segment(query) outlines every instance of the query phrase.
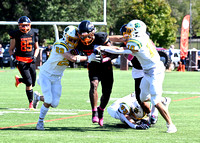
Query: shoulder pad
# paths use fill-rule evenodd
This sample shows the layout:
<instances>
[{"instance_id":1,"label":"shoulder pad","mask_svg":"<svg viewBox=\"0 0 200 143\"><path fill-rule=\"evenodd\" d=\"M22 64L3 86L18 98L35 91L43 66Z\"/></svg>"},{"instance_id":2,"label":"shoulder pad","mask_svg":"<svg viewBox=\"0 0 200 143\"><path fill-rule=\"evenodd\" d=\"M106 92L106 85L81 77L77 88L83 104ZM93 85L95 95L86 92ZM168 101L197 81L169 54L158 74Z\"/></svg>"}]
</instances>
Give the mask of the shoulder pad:
<instances>
[{"instance_id":1,"label":"shoulder pad","mask_svg":"<svg viewBox=\"0 0 200 143\"><path fill-rule=\"evenodd\" d=\"M69 50L69 49L67 45L63 42L59 41L57 41L54 43L54 47L55 45L59 45L67 49L68 52Z\"/></svg>"},{"instance_id":2,"label":"shoulder pad","mask_svg":"<svg viewBox=\"0 0 200 143\"><path fill-rule=\"evenodd\" d=\"M135 39L130 39L127 44L127 48L133 50L137 50L141 49L142 45L143 44L139 41ZM139 48L136 48L137 47Z\"/></svg>"},{"instance_id":3,"label":"shoulder pad","mask_svg":"<svg viewBox=\"0 0 200 143\"><path fill-rule=\"evenodd\" d=\"M38 34L39 33L39 29L32 28L33 32Z\"/></svg>"}]
</instances>

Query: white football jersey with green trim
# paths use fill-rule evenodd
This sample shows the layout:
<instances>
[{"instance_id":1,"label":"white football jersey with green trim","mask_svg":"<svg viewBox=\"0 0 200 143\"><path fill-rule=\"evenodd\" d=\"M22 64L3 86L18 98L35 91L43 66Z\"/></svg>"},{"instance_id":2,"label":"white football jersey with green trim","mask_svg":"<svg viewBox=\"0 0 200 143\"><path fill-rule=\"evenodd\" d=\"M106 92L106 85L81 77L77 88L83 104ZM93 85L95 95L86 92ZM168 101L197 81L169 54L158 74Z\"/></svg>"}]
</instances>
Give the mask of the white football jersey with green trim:
<instances>
[{"instance_id":1,"label":"white football jersey with green trim","mask_svg":"<svg viewBox=\"0 0 200 143\"><path fill-rule=\"evenodd\" d=\"M133 51L133 50L137 50L138 52L133 53L134 56L136 56L140 63L143 69L144 70L148 70L157 66L156 65L158 62L160 66L160 57L153 42L151 40L147 34L143 37L141 37L130 39L129 40L126 46L129 49Z\"/></svg>"},{"instance_id":2,"label":"white football jersey with green trim","mask_svg":"<svg viewBox=\"0 0 200 143\"><path fill-rule=\"evenodd\" d=\"M65 58L64 58L62 54L70 50L70 48L66 45L64 40L63 39L59 39L59 41L56 41L53 46L51 52L51 53L47 61L40 67L40 71L42 72L43 71L49 74L53 75L62 76L64 70L68 67L69 67L69 61Z\"/></svg>"}]
</instances>

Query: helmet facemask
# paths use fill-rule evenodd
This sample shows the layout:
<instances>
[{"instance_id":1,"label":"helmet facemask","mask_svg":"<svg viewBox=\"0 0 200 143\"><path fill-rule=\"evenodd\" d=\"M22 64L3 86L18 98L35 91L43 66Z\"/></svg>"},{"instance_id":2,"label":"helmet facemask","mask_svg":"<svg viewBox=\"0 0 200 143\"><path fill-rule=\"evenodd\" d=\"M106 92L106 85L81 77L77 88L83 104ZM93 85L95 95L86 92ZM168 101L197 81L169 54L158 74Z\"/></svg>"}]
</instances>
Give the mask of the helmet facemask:
<instances>
[{"instance_id":1,"label":"helmet facemask","mask_svg":"<svg viewBox=\"0 0 200 143\"><path fill-rule=\"evenodd\" d=\"M18 21L19 30L23 33L28 33L31 29L31 23L30 19L26 16L23 16L19 18Z\"/></svg>"},{"instance_id":2,"label":"helmet facemask","mask_svg":"<svg viewBox=\"0 0 200 143\"><path fill-rule=\"evenodd\" d=\"M79 38L84 45L90 45L94 40L94 32L95 34L94 29L93 31L89 33L85 32L84 32L80 34L78 33Z\"/></svg>"}]
</instances>

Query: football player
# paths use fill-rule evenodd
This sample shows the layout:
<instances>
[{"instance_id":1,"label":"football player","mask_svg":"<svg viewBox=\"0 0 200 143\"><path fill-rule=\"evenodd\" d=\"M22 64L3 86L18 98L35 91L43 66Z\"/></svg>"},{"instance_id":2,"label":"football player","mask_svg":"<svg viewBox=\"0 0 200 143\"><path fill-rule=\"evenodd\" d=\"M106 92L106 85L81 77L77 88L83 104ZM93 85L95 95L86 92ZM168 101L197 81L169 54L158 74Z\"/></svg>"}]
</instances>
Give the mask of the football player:
<instances>
[{"instance_id":1,"label":"football player","mask_svg":"<svg viewBox=\"0 0 200 143\"><path fill-rule=\"evenodd\" d=\"M68 67L69 67L69 61L74 62L79 62L86 61L90 62L92 61L96 61L97 59L94 53L89 56L79 56L76 49L75 49L78 43L79 39L77 33L77 27L73 26L67 26L64 30L63 34L63 38L60 39L54 43L52 48L51 53L47 61L41 66L39 76L38 83L41 87L42 92L43 96L41 96L37 93L35 91L34 96L34 100L33 104L34 108L36 108L39 101L43 101L44 102L42 106L41 106L39 118L36 128L38 130L44 130L44 119L49 109L49 107L56 108L58 105L60 100L62 87L61 83L61 79L63 75L64 70Z\"/></svg>"},{"instance_id":2,"label":"football player","mask_svg":"<svg viewBox=\"0 0 200 143\"><path fill-rule=\"evenodd\" d=\"M18 24L19 30L12 31L9 33L10 37L10 44L9 53L11 57L11 59L15 62L18 69L22 77L20 79L20 77L16 75L15 78L15 86L18 87L20 83L24 83L26 86L26 94L28 98L29 104L29 109L33 109L33 87L35 86L36 76L36 65L35 67L36 58L39 52L38 39L38 29L35 29L31 28L31 21L27 16L23 16L18 19Z\"/></svg>"},{"instance_id":3,"label":"football player","mask_svg":"<svg viewBox=\"0 0 200 143\"><path fill-rule=\"evenodd\" d=\"M135 81L135 90L136 98L138 102L146 113L150 116L150 120L151 124L155 124L157 122L158 116L158 110L154 107L156 106L152 106L150 110L149 104L145 102L141 102L140 97L140 83L144 75L144 72L141 66L141 65L136 57L137 56L132 56L131 54L129 55L128 56L128 60L131 61L132 65L133 65L132 70L132 76ZM124 24L120 29L121 36L119 35L114 35L110 36L110 40L114 42L121 42L123 43L119 46L121 47L126 47L128 35L126 34L127 28L126 29L127 24Z\"/></svg>"},{"instance_id":4,"label":"football player","mask_svg":"<svg viewBox=\"0 0 200 143\"><path fill-rule=\"evenodd\" d=\"M136 98L135 94L133 93L119 99L116 101L111 105L107 108L107 110L111 117L116 118L114 119L118 119L122 122L125 123L130 127L134 129L147 129L150 127L150 123L147 121L149 120L146 113L144 111L141 107ZM146 123L140 121L144 121L142 119L146 120Z\"/></svg>"},{"instance_id":5,"label":"football player","mask_svg":"<svg viewBox=\"0 0 200 143\"><path fill-rule=\"evenodd\" d=\"M118 119L122 122L127 124L128 125L132 128L137 129L147 129L152 125L150 121L149 117L145 111L143 109L136 98L136 97L135 93L132 93L128 95L115 101L114 103L107 108L107 110L111 117ZM168 106L171 100L169 97L162 97L162 104L166 106L168 109ZM147 104L149 104L148 102Z\"/></svg>"},{"instance_id":6,"label":"football player","mask_svg":"<svg viewBox=\"0 0 200 143\"><path fill-rule=\"evenodd\" d=\"M118 49L119 50L113 49L108 52L114 51L112 52L118 54L128 53L127 49L132 55L136 56L140 63L144 71L144 76L141 81L140 87L141 91L140 95L140 99L142 102L148 100L148 96L150 93L151 97L151 101L152 105L156 107L162 116L165 120L167 124L167 133L175 133L177 130L176 126L173 123L168 110L167 109L161 102L162 92L162 86L164 78L165 72L165 68L163 62L162 62L154 44L146 33L146 25L143 21L139 20L133 20L128 23L126 27L127 29L126 34L128 34L128 41L124 50Z\"/></svg>"},{"instance_id":7,"label":"football player","mask_svg":"<svg viewBox=\"0 0 200 143\"><path fill-rule=\"evenodd\" d=\"M97 62L92 62L88 64L88 74L90 82L90 87L89 94L90 102L92 110L92 121L93 123L97 123L101 126L103 126L103 113L109 101L113 85L113 71L111 61L109 58L104 58L106 59L105 61ZM84 20L79 24L78 29L79 42L77 48L78 50L86 55L89 55L93 53L96 46L101 45L107 46L111 46L111 43L108 36L106 32L101 32L95 33L95 28L93 24L89 21L88 20ZM97 105L98 97L97 89L100 82L101 82L102 89L102 93L99 106Z\"/></svg>"}]
</instances>

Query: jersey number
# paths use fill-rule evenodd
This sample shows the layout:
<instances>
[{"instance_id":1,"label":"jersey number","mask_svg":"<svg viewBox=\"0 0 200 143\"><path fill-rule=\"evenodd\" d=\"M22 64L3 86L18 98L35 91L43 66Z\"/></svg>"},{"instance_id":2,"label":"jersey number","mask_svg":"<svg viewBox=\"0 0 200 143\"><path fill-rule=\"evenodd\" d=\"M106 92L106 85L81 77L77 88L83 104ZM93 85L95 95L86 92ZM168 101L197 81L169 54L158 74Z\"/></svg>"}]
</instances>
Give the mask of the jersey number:
<instances>
[{"instance_id":1,"label":"jersey number","mask_svg":"<svg viewBox=\"0 0 200 143\"><path fill-rule=\"evenodd\" d=\"M26 40L22 40L21 43L21 51L25 52L28 51L28 52L32 51L32 46L31 42L32 44L32 39L28 39Z\"/></svg>"},{"instance_id":2,"label":"jersey number","mask_svg":"<svg viewBox=\"0 0 200 143\"><path fill-rule=\"evenodd\" d=\"M149 42L147 44L147 48L149 49L151 57L153 57L157 51L156 48L156 47L152 41L150 39Z\"/></svg>"},{"instance_id":3,"label":"jersey number","mask_svg":"<svg viewBox=\"0 0 200 143\"><path fill-rule=\"evenodd\" d=\"M57 65L61 66L66 65L64 66L69 66L69 61L65 58L61 61L59 61ZM63 54L64 53L64 49L62 48L56 47L56 52L59 53Z\"/></svg>"}]
</instances>

